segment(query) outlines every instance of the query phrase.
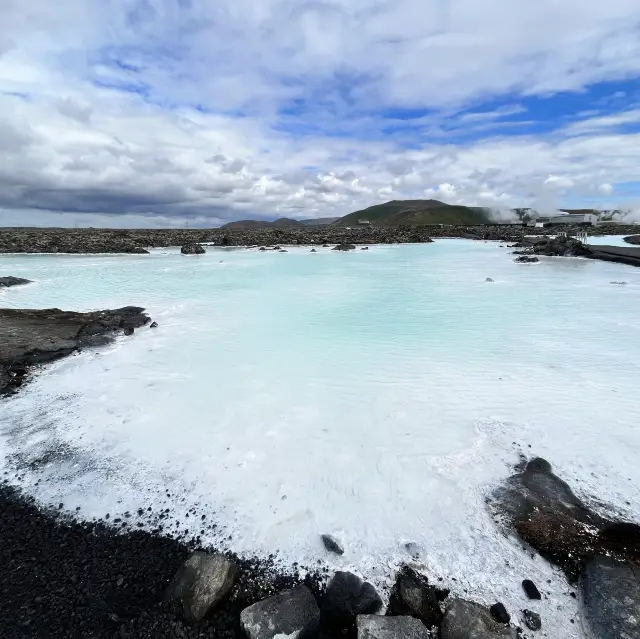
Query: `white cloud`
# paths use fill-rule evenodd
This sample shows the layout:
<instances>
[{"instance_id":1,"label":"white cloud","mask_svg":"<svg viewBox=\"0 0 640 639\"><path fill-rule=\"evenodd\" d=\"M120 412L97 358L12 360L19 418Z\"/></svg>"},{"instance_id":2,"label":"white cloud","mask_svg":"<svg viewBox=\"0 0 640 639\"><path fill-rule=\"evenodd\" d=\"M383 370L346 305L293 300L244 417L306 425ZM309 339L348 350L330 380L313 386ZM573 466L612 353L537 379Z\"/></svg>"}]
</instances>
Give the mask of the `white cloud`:
<instances>
[{"instance_id":1,"label":"white cloud","mask_svg":"<svg viewBox=\"0 0 640 639\"><path fill-rule=\"evenodd\" d=\"M607 183L603 183L605 184L602 184L598 187L601 194L606 195L610 195L614 192L614 188L611 184Z\"/></svg>"},{"instance_id":2,"label":"white cloud","mask_svg":"<svg viewBox=\"0 0 640 639\"><path fill-rule=\"evenodd\" d=\"M573 180L566 176L550 175L544 182L544 184L551 188L555 189L564 190L571 188L574 184Z\"/></svg>"},{"instance_id":3,"label":"white cloud","mask_svg":"<svg viewBox=\"0 0 640 639\"><path fill-rule=\"evenodd\" d=\"M219 0L67 0L60 6L45 0L3 0L0 11L0 210L23 223L40 223L47 209L82 220L120 214L152 224L175 217L214 223L234 217L292 215L307 217L339 214L390 198L430 196L454 203L509 206L568 195L612 196L617 183L635 181L640 155L639 134L621 132L620 125L640 123L638 109L586 119L544 136L511 135L453 144L450 131L477 133L525 110L516 97L510 105L484 110L480 101L514 92L521 95L580 89L593 82L640 75L640 46L636 28L639 17L636 0L612 0L604 5L576 0L509 3L503 0L463 0L448 4L438 0L340 0L326 3L285 0ZM427 108L428 114L412 120L409 131L401 117L379 118L382 109ZM294 100L303 100L305 113L297 115ZM399 132L381 135L392 124ZM462 106L475 108L461 115Z\"/></svg>"}]
</instances>

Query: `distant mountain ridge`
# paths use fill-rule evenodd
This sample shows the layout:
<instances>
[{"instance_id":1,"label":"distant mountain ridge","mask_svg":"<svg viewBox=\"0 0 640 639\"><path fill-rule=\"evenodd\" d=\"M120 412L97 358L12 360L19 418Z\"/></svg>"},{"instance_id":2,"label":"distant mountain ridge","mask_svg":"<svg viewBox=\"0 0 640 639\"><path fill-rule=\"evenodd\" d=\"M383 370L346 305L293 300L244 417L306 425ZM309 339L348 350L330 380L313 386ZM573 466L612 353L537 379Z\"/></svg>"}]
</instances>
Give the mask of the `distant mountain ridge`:
<instances>
[{"instance_id":1,"label":"distant mountain ridge","mask_svg":"<svg viewBox=\"0 0 640 639\"><path fill-rule=\"evenodd\" d=\"M450 205L437 200L396 200L372 206L349 214L340 218L335 217L299 220L287 218L281 218L274 221L260 220L243 220L231 222L222 226L223 229L258 229L324 225L343 226L356 226L363 220L379 226L418 225L447 224L458 225L471 225L484 224L490 221L490 209L457 205Z\"/></svg>"}]
</instances>

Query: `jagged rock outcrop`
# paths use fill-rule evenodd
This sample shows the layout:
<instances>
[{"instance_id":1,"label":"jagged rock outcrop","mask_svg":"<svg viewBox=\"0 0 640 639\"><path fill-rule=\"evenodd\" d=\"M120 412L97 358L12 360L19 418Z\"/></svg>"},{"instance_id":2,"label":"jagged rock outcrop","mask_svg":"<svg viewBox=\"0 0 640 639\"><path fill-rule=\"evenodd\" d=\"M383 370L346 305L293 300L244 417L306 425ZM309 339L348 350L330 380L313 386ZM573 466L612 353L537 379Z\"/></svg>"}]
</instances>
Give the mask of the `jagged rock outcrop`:
<instances>
[{"instance_id":1,"label":"jagged rock outcrop","mask_svg":"<svg viewBox=\"0 0 640 639\"><path fill-rule=\"evenodd\" d=\"M21 384L29 366L49 362L68 355L84 347L103 344L108 341L119 331L141 327L151 321L142 308L130 306L118 309L83 313L63 311L59 309L0 309L0 393L18 388Z\"/></svg>"},{"instance_id":2,"label":"jagged rock outcrop","mask_svg":"<svg viewBox=\"0 0 640 639\"><path fill-rule=\"evenodd\" d=\"M31 280L26 279L17 277L9 276L0 277L0 288L10 287L32 283Z\"/></svg>"},{"instance_id":3,"label":"jagged rock outcrop","mask_svg":"<svg viewBox=\"0 0 640 639\"><path fill-rule=\"evenodd\" d=\"M568 236L557 236L553 238L545 238L536 242L533 246L533 252L537 255L571 257L586 257L590 256L592 252L590 248L575 238Z\"/></svg>"}]
</instances>

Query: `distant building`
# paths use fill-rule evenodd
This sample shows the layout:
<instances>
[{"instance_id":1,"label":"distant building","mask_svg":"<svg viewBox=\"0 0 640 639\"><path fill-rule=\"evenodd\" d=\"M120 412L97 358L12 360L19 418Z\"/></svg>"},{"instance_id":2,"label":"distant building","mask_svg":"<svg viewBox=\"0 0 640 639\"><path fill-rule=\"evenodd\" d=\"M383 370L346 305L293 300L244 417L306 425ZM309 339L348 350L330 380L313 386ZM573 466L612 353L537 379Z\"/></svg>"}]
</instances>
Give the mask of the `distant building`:
<instances>
[{"instance_id":1,"label":"distant building","mask_svg":"<svg viewBox=\"0 0 640 639\"><path fill-rule=\"evenodd\" d=\"M551 216L539 217L535 218L530 224L536 227L541 228L560 225L596 225L598 221L598 217L594 214L586 213L571 213L565 214Z\"/></svg>"},{"instance_id":2,"label":"distant building","mask_svg":"<svg viewBox=\"0 0 640 639\"><path fill-rule=\"evenodd\" d=\"M358 219L358 224L365 225L370 225L371 222L369 220L365 219Z\"/></svg>"}]
</instances>

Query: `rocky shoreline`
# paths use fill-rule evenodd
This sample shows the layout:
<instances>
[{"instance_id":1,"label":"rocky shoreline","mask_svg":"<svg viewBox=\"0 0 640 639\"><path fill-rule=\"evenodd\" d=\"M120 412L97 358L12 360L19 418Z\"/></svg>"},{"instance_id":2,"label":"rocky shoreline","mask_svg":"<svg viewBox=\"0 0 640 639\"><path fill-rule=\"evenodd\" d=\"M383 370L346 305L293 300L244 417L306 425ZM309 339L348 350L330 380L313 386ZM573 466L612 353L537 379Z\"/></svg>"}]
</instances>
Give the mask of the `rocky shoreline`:
<instances>
[{"instance_id":1,"label":"rocky shoreline","mask_svg":"<svg viewBox=\"0 0 640 639\"><path fill-rule=\"evenodd\" d=\"M351 244L386 244L427 242L431 238L460 238L480 240L521 241L525 235L543 235L551 230L510 225L453 226L431 226L363 227L351 228L327 226L323 227L296 227L261 229L78 229L42 228L0 228L0 253L106 253L145 254L148 248L205 244L245 247L249 246ZM637 226L602 225L588 229L589 235L630 234L637 233ZM552 232L576 233L578 227L556 227Z\"/></svg>"},{"instance_id":2,"label":"rocky shoreline","mask_svg":"<svg viewBox=\"0 0 640 639\"><path fill-rule=\"evenodd\" d=\"M0 637L142 637L275 639L281 637L384 639L512 639L545 635L544 587L527 579L513 587L521 589L522 609L508 611L500 601L486 607L443 589L438 575L422 575L408 564L397 573L391 593L381 593L353 573L295 567L287 574L278 571L273 560L245 559L201 546L197 530L183 532L179 538L164 535L160 522L171 516L165 511L157 513L141 502L137 518L84 521L52 510L43 509L12 485L6 472L0 491ZM495 489L487 505L498 527L516 536L531 550L563 570L569 583L576 585L585 635L591 639L640 638L640 527L633 523L608 519L588 508L543 458L522 458L513 475ZM119 333L129 334L152 321L140 307L77 314L58 310L0 310L0 362L5 392L18 391L30 367L69 355L82 348L99 346ZM344 551L339 539L324 539L328 553ZM383 611L383 597L388 594L389 606Z\"/></svg>"},{"instance_id":3,"label":"rocky shoreline","mask_svg":"<svg viewBox=\"0 0 640 639\"><path fill-rule=\"evenodd\" d=\"M584 258L625 264L632 266L640 267L640 248L585 244L573 237L560 235L555 237L539 237L535 238L527 237L508 247L518 249L511 253L518 256L514 261L521 263L534 263L539 262L539 256L580 257Z\"/></svg>"},{"instance_id":4,"label":"rocky shoreline","mask_svg":"<svg viewBox=\"0 0 640 639\"><path fill-rule=\"evenodd\" d=\"M63 311L59 309L34 310L30 309L0 309L0 395L17 390L25 380L31 367L53 361L69 355L86 347L103 345L113 339L120 331L126 335L132 335L135 329L144 326L151 321L142 308L130 306L119 309L82 313Z\"/></svg>"},{"instance_id":5,"label":"rocky shoreline","mask_svg":"<svg viewBox=\"0 0 640 639\"><path fill-rule=\"evenodd\" d=\"M521 589L521 609L508 611L500 601L487 607L451 593L436 575L424 575L409 564L401 567L389 592L378 593L374 587L353 573L295 566L287 573L280 572L272 557L248 559L202 547L197 536L172 537L139 528L134 519L119 523L107 517L87 522L41 507L6 481L0 485L0 637L36 637L153 638L157 637L274 639L284 636L373 639L510 639L545 636L545 611L550 605L543 584L526 579L512 586ZM584 636L590 639L636 638L640 636L640 527L631 523L605 520L582 503L542 458L525 459L515 473L494 491L488 506L498 525L516 533L528 547L562 569L576 590ZM162 516L140 504L141 520Z\"/></svg>"}]
</instances>

